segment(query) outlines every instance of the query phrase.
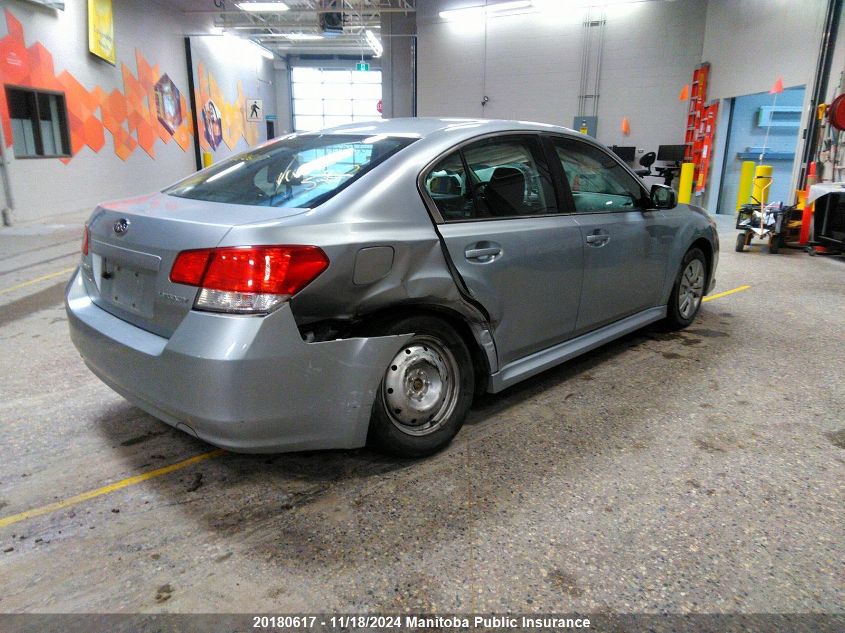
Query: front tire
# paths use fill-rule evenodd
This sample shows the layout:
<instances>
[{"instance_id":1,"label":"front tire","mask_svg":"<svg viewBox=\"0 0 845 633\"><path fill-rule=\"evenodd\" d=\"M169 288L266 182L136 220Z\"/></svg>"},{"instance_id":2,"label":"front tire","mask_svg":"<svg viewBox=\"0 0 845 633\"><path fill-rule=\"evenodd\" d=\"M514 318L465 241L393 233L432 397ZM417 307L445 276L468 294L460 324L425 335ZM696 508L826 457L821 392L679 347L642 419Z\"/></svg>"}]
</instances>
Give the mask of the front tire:
<instances>
[{"instance_id":1,"label":"front tire","mask_svg":"<svg viewBox=\"0 0 845 633\"><path fill-rule=\"evenodd\" d=\"M447 445L462 427L473 398L475 379L471 355L462 337L446 322L434 317L423 316L402 318L380 330L380 335L414 334L397 352L386 368L374 402L369 431L369 439L383 451L399 457L421 457L434 453Z\"/></svg>"},{"instance_id":2,"label":"front tire","mask_svg":"<svg viewBox=\"0 0 845 633\"><path fill-rule=\"evenodd\" d=\"M694 320L700 308L705 289L707 274L707 261L702 251L698 248L691 248L685 255L682 261L679 272L676 278L667 308L667 324L673 329L681 329L690 325Z\"/></svg>"}]
</instances>

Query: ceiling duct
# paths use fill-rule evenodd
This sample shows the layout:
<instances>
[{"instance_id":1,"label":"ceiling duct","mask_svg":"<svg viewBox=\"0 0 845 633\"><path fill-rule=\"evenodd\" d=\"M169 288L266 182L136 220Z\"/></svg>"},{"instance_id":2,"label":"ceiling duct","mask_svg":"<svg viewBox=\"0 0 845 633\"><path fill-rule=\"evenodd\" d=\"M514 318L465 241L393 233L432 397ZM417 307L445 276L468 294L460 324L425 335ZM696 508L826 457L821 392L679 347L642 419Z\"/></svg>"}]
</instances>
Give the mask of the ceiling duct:
<instances>
[{"instance_id":1,"label":"ceiling duct","mask_svg":"<svg viewBox=\"0 0 845 633\"><path fill-rule=\"evenodd\" d=\"M325 37L337 37L343 34L343 12L338 10L340 4L340 0L323 0L321 4L321 9L318 13L318 25L320 33Z\"/></svg>"}]
</instances>

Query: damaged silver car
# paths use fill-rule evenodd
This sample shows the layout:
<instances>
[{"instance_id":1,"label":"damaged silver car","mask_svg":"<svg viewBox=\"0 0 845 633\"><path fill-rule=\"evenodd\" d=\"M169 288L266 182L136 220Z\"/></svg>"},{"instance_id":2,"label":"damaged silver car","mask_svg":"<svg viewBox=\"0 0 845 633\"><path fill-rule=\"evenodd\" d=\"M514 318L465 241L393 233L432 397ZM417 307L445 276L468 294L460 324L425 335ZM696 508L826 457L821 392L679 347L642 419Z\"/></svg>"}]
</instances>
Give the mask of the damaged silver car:
<instances>
[{"instance_id":1,"label":"damaged silver car","mask_svg":"<svg viewBox=\"0 0 845 633\"><path fill-rule=\"evenodd\" d=\"M627 166L594 140L563 128L512 121L425 119L397 119L282 137L197 173L159 193L101 204L86 225L80 265L68 285L66 302L72 339L91 371L139 408L212 444L243 453L360 447L369 439L389 453L419 457L444 447L459 430L476 393L495 392L659 319L679 328L691 323L714 280L719 248L714 223L701 208L676 204L673 190L656 184L649 192Z\"/></svg>"}]
</instances>

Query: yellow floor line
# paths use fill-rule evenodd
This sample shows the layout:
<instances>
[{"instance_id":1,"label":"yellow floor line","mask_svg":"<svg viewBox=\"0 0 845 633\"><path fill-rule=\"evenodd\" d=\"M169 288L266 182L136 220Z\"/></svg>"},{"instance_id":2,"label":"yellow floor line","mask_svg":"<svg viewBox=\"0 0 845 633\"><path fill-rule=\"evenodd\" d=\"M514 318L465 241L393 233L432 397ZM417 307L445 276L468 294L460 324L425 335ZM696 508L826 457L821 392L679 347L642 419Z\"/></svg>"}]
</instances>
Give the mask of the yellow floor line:
<instances>
[{"instance_id":1,"label":"yellow floor line","mask_svg":"<svg viewBox=\"0 0 845 633\"><path fill-rule=\"evenodd\" d=\"M74 270L77 267L72 267L52 273L6 288L0 290L0 295L20 289L30 285L51 279L63 275L67 274Z\"/></svg>"},{"instance_id":2,"label":"yellow floor line","mask_svg":"<svg viewBox=\"0 0 845 633\"><path fill-rule=\"evenodd\" d=\"M707 296L702 299L703 302L705 302L717 299L750 289L752 287L749 285L745 285L712 295Z\"/></svg>"},{"instance_id":3,"label":"yellow floor line","mask_svg":"<svg viewBox=\"0 0 845 633\"><path fill-rule=\"evenodd\" d=\"M226 451L217 449L212 451L196 455L179 462L121 480L94 490L88 491L60 501L12 515L0 519L0 527L8 526L30 518L54 512L115 491L182 469L202 461L219 456Z\"/></svg>"}]
</instances>

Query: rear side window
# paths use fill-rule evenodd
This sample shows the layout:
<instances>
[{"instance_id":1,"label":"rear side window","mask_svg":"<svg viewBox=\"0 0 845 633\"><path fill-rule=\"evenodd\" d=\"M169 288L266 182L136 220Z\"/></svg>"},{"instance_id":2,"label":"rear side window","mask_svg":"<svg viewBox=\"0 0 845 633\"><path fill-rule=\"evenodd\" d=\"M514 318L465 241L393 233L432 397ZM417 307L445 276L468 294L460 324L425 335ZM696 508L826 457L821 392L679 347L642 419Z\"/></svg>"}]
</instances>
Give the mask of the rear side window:
<instances>
[{"instance_id":1,"label":"rear side window","mask_svg":"<svg viewBox=\"0 0 845 633\"><path fill-rule=\"evenodd\" d=\"M261 206L312 208L324 202L355 180L411 143L414 139L395 137L328 134L296 136L282 139L235 156L189 177L164 191L168 195L199 200Z\"/></svg>"},{"instance_id":2,"label":"rear side window","mask_svg":"<svg viewBox=\"0 0 845 633\"><path fill-rule=\"evenodd\" d=\"M445 221L454 221L472 219L476 216L473 200L469 190L465 169L459 152L455 152L444 159L431 170L426 177L425 184L428 194L437 207L441 215Z\"/></svg>"},{"instance_id":3,"label":"rear side window","mask_svg":"<svg viewBox=\"0 0 845 633\"><path fill-rule=\"evenodd\" d=\"M643 197L643 191L635 179L610 155L595 147L579 141L557 139L553 141L556 155L560 162L566 177L573 199L576 212L590 212L624 210L638 207Z\"/></svg>"},{"instance_id":4,"label":"rear side window","mask_svg":"<svg viewBox=\"0 0 845 633\"><path fill-rule=\"evenodd\" d=\"M482 140L448 156L432 168L425 178L426 191L445 221L475 220L520 217L558 213L552 184L537 137L505 136Z\"/></svg>"}]
</instances>

